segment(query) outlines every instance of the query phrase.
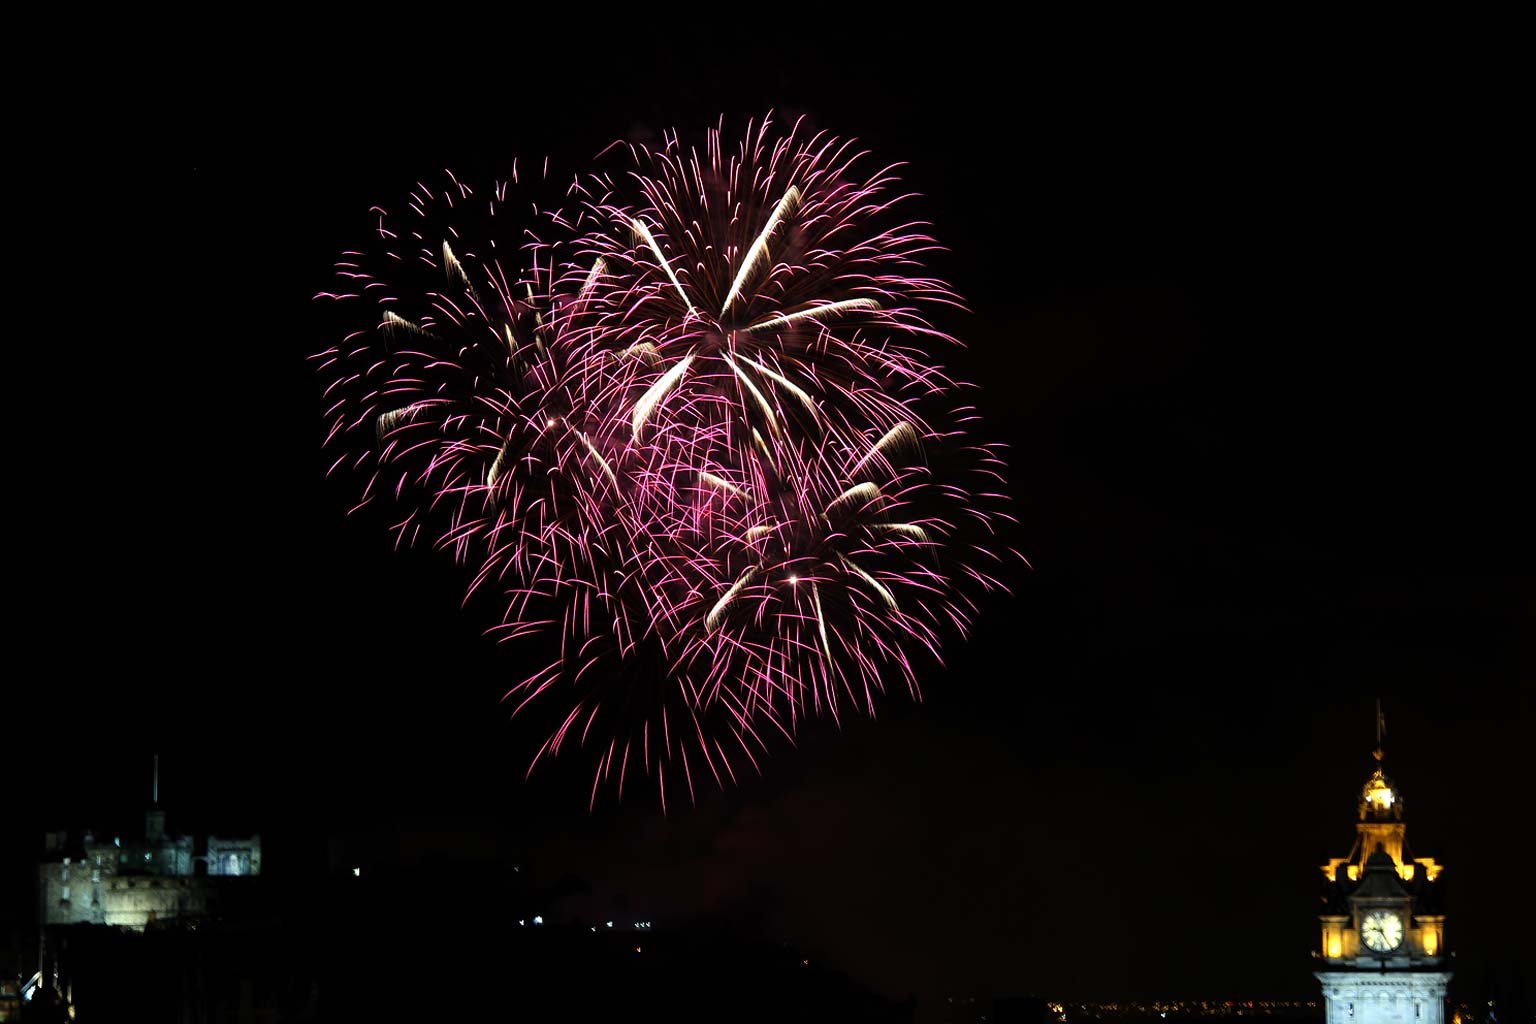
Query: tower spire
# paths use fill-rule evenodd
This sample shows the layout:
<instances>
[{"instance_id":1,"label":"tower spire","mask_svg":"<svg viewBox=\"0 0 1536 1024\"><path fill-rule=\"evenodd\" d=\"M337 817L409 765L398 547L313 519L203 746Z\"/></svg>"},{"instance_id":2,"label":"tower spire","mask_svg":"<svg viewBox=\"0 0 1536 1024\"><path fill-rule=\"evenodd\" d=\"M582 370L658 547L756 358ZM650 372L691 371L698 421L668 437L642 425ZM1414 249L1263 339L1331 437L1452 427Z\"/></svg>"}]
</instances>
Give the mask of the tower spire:
<instances>
[{"instance_id":1,"label":"tower spire","mask_svg":"<svg viewBox=\"0 0 1536 1024\"><path fill-rule=\"evenodd\" d=\"M1385 732L1384 716L1382 710L1380 697L1376 701L1376 747L1373 754L1378 763L1382 762L1384 757L1383 741Z\"/></svg>"},{"instance_id":2,"label":"tower spire","mask_svg":"<svg viewBox=\"0 0 1536 1024\"><path fill-rule=\"evenodd\" d=\"M158 788L159 766L159 755L154 753L153 759L152 794L152 806L158 807ZM1379 701L1378 703L1378 713L1379 711Z\"/></svg>"}]
</instances>

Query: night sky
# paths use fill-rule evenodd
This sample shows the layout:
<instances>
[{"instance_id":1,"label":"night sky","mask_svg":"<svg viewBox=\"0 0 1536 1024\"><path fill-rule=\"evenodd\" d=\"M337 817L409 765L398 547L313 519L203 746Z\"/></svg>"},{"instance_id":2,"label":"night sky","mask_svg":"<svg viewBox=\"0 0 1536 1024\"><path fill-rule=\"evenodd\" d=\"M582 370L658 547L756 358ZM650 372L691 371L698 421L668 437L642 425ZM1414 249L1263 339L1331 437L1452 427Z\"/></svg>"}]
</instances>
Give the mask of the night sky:
<instances>
[{"instance_id":1,"label":"night sky","mask_svg":"<svg viewBox=\"0 0 1536 1024\"><path fill-rule=\"evenodd\" d=\"M1448 864L1448 938L1464 972L1536 962L1536 932L1509 911L1506 888L1530 856L1512 837L1526 810L1533 697L1528 312L1506 319L1517 276L1503 244L1509 141L1489 105L1502 73L1324 47L1188 59L1079 39L1080 61L1050 31L935 40L915 25L886 37L859 32L730 47L699 30L569 52L510 39L497 55L413 57L362 39L339 50L160 67L39 165L31 194L43 277L29 329L8 343L27 367L11 428L25 474L12 477L13 545L24 572L19 647L33 662L10 687L5 913L29 905L27 865L45 827L131 821L146 799L149 753L164 755L164 802L185 826L263 832L271 866L325 834L361 835L385 862L437 854L474 863L497 837L523 851L524 871L587 879L594 907L621 897L663 921L720 920L800 947L883 994L995 991L1092 1000L1126 996L1311 998L1320 864L1350 850L1357 793L1372 768L1374 697L1387 711L1387 767L1406 798L1411 847ZM769 109L863 141L879 162L898 161L946 252L935 263L971 305L938 321L968 347L943 353L1008 451L1025 568L924 682L921 705L893 693L875 720L815 721L755 779L661 814L644 788L589 817L580 765L563 761L523 782L529 744L497 701L524 662L486 637L494 607L460 600L469 576L430 551L394 552L381 515L348 516L356 481L323 479L320 380L304 357L333 343L331 313L313 301L339 252L366 237L369 214L447 167L469 182L505 175L513 156L575 169L610 141L743 123Z\"/></svg>"}]
</instances>

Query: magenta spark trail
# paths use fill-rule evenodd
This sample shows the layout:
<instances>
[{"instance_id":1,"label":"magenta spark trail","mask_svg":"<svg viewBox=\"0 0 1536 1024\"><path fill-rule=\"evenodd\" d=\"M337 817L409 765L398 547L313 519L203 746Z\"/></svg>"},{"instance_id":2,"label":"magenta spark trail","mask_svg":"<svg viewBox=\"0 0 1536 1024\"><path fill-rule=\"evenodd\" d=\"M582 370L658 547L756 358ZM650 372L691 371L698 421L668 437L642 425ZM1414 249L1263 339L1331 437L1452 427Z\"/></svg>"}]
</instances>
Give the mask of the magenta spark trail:
<instances>
[{"instance_id":1,"label":"magenta spark trail","mask_svg":"<svg viewBox=\"0 0 1536 1024\"><path fill-rule=\"evenodd\" d=\"M699 148L670 135L661 147L611 146L598 168L552 191L547 175L475 188L453 177L415 187L401 205L371 211L377 223L364 245L342 254L335 289L320 294L355 311L356 330L315 358L323 375L330 470L359 478L362 503L390 502L400 544L428 543L449 552L471 572L470 591L502 595L500 637L540 636L557 657L505 689L511 715L542 715L549 725L528 763L579 753L592 776L591 799L652 779L665 808L670 789L721 786L762 767L764 754L811 715L875 714L879 697L895 688L920 697L917 665L940 660L945 637L963 636L1009 552L996 538L1007 517L1003 464L932 352L952 342L927 317L960 299L924 269L923 256L936 248L890 166L876 169L854 143L763 120L734 142L710 129Z\"/></svg>"}]
</instances>

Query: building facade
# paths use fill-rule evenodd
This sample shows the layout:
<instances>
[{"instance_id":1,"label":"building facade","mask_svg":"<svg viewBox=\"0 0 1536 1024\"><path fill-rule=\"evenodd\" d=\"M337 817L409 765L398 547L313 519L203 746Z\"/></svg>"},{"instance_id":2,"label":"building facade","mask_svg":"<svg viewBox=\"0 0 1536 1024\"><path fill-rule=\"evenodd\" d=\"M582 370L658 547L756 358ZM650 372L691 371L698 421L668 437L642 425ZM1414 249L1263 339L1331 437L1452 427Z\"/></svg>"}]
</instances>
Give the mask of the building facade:
<instances>
[{"instance_id":1,"label":"building facade","mask_svg":"<svg viewBox=\"0 0 1536 1024\"><path fill-rule=\"evenodd\" d=\"M1444 869L1432 858L1413 856L1407 841L1403 799L1385 772L1378 728L1377 766L1360 793L1355 844L1347 856L1331 859L1322 868L1325 879L1324 912L1320 917L1321 947L1318 954L1327 967L1315 973L1322 986L1327 1024L1444 1024L1447 985L1450 976L1439 881Z\"/></svg>"},{"instance_id":2,"label":"building facade","mask_svg":"<svg viewBox=\"0 0 1536 1024\"><path fill-rule=\"evenodd\" d=\"M153 790L154 805L146 813L142 838L98 837L89 830L77 837L68 832L50 832L45 838L44 856L38 866L40 910L39 919L44 928L82 924L114 926L143 931L153 922L202 917L209 910L209 876L258 876L261 872L261 836L228 839L208 835L200 853L196 837L167 834L165 813L158 805L158 763Z\"/></svg>"}]
</instances>

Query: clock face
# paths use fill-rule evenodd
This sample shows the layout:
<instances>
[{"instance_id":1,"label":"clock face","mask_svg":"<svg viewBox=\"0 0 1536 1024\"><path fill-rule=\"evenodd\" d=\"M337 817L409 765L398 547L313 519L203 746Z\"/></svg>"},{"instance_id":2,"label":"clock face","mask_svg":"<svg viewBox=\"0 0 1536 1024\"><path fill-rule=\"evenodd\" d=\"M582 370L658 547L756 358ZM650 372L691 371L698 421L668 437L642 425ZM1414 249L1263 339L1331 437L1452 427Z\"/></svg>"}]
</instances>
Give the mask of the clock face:
<instances>
[{"instance_id":1,"label":"clock face","mask_svg":"<svg viewBox=\"0 0 1536 1024\"><path fill-rule=\"evenodd\" d=\"M1397 949L1402 944L1403 932L1401 920L1398 915L1390 911L1378 910L1366 914L1361 923L1360 932L1362 941L1371 951L1386 952Z\"/></svg>"}]
</instances>

